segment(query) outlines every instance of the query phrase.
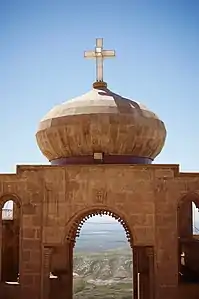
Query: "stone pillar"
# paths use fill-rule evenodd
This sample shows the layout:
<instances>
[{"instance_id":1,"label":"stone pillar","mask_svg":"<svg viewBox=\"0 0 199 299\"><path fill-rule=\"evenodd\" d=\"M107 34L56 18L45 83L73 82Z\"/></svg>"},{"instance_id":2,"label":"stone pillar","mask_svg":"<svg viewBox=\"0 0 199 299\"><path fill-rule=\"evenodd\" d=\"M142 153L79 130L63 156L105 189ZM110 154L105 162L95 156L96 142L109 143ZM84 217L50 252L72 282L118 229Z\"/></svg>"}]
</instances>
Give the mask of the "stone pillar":
<instances>
[{"instance_id":1,"label":"stone pillar","mask_svg":"<svg viewBox=\"0 0 199 299\"><path fill-rule=\"evenodd\" d=\"M133 299L137 299L138 295L138 269L137 252L137 248L135 247L133 247Z\"/></svg>"},{"instance_id":2,"label":"stone pillar","mask_svg":"<svg viewBox=\"0 0 199 299\"><path fill-rule=\"evenodd\" d=\"M27 299L41 299L42 279L42 266L43 254L41 244L41 217L35 213L35 209L30 205L24 205L23 210L23 215L22 226L21 230L22 234L20 256L20 271L21 299L29 298Z\"/></svg>"},{"instance_id":3,"label":"stone pillar","mask_svg":"<svg viewBox=\"0 0 199 299\"><path fill-rule=\"evenodd\" d=\"M67 243L66 246L66 268L64 272L60 276L61 287L62 291L59 297L59 299L72 299L73 297L73 247L72 243Z\"/></svg>"},{"instance_id":4,"label":"stone pillar","mask_svg":"<svg viewBox=\"0 0 199 299\"><path fill-rule=\"evenodd\" d=\"M39 250L40 246L40 242L37 243L33 241L29 242L29 240L25 240L22 244L21 263L20 275L21 295L20 299L21 298L26 299L24 298L33 299L40 299L41 295L41 266L42 262L41 255L41 251ZM38 250L34 250L35 247Z\"/></svg>"},{"instance_id":5,"label":"stone pillar","mask_svg":"<svg viewBox=\"0 0 199 299\"><path fill-rule=\"evenodd\" d=\"M147 249L147 253L149 261L149 280L150 290L150 294L149 298L152 299L154 299L154 288L155 284L154 283L155 279L154 272L154 248L152 247L148 247Z\"/></svg>"},{"instance_id":6,"label":"stone pillar","mask_svg":"<svg viewBox=\"0 0 199 299\"><path fill-rule=\"evenodd\" d=\"M177 299L178 281L178 239L176 222L175 217L175 209L173 213L167 214L156 215L157 219L156 226L156 252L155 263L156 261L155 281L156 285L155 290L156 299Z\"/></svg>"},{"instance_id":7,"label":"stone pillar","mask_svg":"<svg viewBox=\"0 0 199 299\"><path fill-rule=\"evenodd\" d=\"M58 277L54 282L53 287L51 294L53 299L56 295L59 299L72 299L73 297L73 245L70 241L64 245L58 246L55 251L55 252L52 257L52 270L54 275Z\"/></svg>"},{"instance_id":8,"label":"stone pillar","mask_svg":"<svg viewBox=\"0 0 199 299\"><path fill-rule=\"evenodd\" d=\"M157 178L155 188L155 232L155 272L155 299L177 299L178 297L178 232L178 228L176 200L177 195L174 194L173 186L168 179L164 177L162 178Z\"/></svg>"},{"instance_id":9,"label":"stone pillar","mask_svg":"<svg viewBox=\"0 0 199 299\"><path fill-rule=\"evenodd\" d=\"M153 299L154 290L154 286L153 284L154 280L153 271L154 266L153 259L153 248L148 247L144 246L135 246L134 249L134 255L133 264L134 273L133 271L134 277L134 299ZM150 250L151 255L149 255L148 251L150 248L151 252ZM139 283L138 280L138 273L139 275Z\"/></svg>"},{"instance_id":10,"label":"stone pillar","mask_svg":"<svg viewBox=\"0 0 199 299\"><path fill-rule=\"evenodd\" d=\"M49 299L50 291L50 277L49 279L50 272L51 258L52 250L54 250L50 247L44 247L43 252L43 274L42 272L43 278L43 288L42 292L43 296L42 299Z\"/></svg>"}]
</instances>

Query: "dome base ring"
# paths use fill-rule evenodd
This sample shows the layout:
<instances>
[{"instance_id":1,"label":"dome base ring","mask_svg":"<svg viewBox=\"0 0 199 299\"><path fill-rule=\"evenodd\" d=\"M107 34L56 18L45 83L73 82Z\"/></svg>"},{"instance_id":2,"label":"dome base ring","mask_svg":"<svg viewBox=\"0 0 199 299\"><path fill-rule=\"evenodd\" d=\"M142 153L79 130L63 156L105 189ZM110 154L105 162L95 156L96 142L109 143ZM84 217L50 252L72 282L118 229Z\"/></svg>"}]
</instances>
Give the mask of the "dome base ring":
<instances>
[{"instance_id":1,"label":"dome base ring","mask_svg":"<svg viewBox=\"0 0 199 299\"><path fill-rule=\"evenodd\" d=\"M143 157L138 157L127 155L103 155L103 159L94 159L94 155L89 155L87 156L81 156L71 157L61 158L55 159L51 161L51 165L62 165L89 164L87 165L94 164L151 164L153 160L151 158Z\"/></svg>"}]
</instances>

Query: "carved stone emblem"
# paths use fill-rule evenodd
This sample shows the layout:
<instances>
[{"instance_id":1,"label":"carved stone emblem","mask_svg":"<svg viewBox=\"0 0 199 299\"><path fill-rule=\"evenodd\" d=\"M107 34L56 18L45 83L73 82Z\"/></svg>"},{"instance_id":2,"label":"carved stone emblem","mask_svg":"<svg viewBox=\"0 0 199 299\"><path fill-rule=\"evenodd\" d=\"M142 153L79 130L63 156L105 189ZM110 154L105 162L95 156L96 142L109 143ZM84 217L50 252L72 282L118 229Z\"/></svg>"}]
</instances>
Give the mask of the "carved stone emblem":
<instances>
[{"instance_id":1,"label":"carved stone emblem","mask_svg":"<svg viewBox=\"0 0 199 299\"><path fill-rule=\"evenodd\" d=\"M101 189L97 190L96 189L96 193L95 198L97 203L101 203L102 204L106 203L107 197L107 192L105 190Z\"/></svg>"}]
</instances>

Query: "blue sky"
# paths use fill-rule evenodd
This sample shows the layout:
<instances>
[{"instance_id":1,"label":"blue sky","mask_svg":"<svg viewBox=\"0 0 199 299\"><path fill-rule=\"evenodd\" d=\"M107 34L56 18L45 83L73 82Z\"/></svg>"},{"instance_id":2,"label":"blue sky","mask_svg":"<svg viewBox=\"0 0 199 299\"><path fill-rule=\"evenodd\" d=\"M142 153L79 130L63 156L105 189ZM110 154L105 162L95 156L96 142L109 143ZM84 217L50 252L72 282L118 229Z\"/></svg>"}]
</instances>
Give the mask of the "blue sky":
<instances>
[{"instance_id":1,"label":"blue sky","mask_svg":"<svg viewBox=\"0 0 199 299\"><path fill-rule=\"evenodd\" d=\"M105 61L105 78L112 90L130 98L140 101L157 113L166 124L168 135L165 147L161 155L156 159L156 163L179 163L183 171L199 171L199 140L198 136L199 126L198 110L199 106L199 1L187 0L160 0L86 1L36 0L32 1L12 0L0 1L0 94L1 112L0 138L1 142L0 153L0 172L14 172L16 164L47 163L36 145L35 134L39 120L55 105L73 97L83 94L90 89L95 78L95 68L94 61L84 60L83 51L94 47L96 37L104 37L104 46L108 49L116 49L117 58Z\"/></svg>"}]
</instances>

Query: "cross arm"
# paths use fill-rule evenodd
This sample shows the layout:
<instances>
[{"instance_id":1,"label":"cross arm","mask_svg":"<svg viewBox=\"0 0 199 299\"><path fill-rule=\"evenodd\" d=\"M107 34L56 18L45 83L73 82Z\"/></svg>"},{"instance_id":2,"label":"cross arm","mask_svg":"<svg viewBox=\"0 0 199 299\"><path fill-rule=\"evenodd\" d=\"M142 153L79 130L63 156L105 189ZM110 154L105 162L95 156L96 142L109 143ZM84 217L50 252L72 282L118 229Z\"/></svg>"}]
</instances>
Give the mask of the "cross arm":
<instances>
[{"instance_id":1,"label":"cross arm","mask_svg":"<svg viewBox=\"0 0 199 299\"><path fill-rule=\"evenodd\" d=\"M109 57L115 57L116 55L115 51L113 50L104 50L103 49L102 54L104 58Z\"/></svg>"},{"instance_id":2,"label":"cross arm","mask_svg":"<svg viewBox=\"0 0 199 299\"><path fill-rule=\"evenodd\" d=\"M96 54L95 51L85 51L84 54L84 58L96 58Z\"/></svg>"}]
</instances>

